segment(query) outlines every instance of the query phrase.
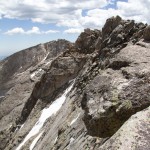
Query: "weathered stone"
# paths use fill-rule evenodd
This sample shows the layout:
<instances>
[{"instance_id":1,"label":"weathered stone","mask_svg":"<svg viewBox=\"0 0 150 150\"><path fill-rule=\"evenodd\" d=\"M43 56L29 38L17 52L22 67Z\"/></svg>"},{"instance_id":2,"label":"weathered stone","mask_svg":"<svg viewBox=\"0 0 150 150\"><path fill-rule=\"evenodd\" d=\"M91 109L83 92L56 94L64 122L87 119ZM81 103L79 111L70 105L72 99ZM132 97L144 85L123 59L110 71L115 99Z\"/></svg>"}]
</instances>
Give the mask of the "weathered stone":
<instances>
[{"instance_id":1,"label":"weathered stone","mask_svg":"<svg viewBox=\"0 0 150 150\"><path fill-rule=\"evenodd\" d=\"M103 150L112 150L116 149L120 150L124 150L128 148L130 150L149 150L150 145L149 141L150 137L150 107L148 107L148 108L135 114L136 115L131 116L129 120L125 122L123 126L108 140L98 149Z\"/></svg>"},{"instance_id":2,"label":"weathered stone","mask_svg":"<svg viewBox=\"0 0 150 150\"><path fill-rule=\"evenodd\" d=\"M79 52L87 54L89 54L93 52L94 52L95 48L95 43L98 43L95 41L99 38L97 37L101 37L101 31L86 29L85 28L84 32L82 32L78 38L75 43L75 45L79 50Z\"/></svg>"},{"instance_id":3,"label":"weathered stone","mask_svg":"<svg viewBox=\"0 0 150 150\"><path fill-rule=\"evenodd\" d=\"M36 132L22 145L21 150L31 149L31 147L37 138L39 138L34 146L33 150L78 150L92 149L90 150L107 149L113 150L116 149L126 149L127 145L131 149L139 150L148 149L149 145L149 109L144 109L150 106L150 43L143 39L143 33L146 26L142 23L136 23L131 20L123 20L118 16L107 20L101 32L100 30L85 29L74 44L64 40L54 41L39 45L13 55L0 62L0 149L5 150L12 150L17 149L21 142L23 142L32 130L34 125L36 126ZM70 92L64 94L68 86L74 83ZM51 111L60 108L56 113ZM37 126L41 126L41 129L38 130ZM11 62L14 69L11 70ZM17 61L12 63L17 57ZM3 75L6 71L6 77ZM61 105L58 102L60 99Z\"/></svg>"},{"instance_id":4,"label":"weathered stone","mask_svg":"<svg viewBox=\"0 0 150 150\"><path fill-rule=\"evenodd\" d=\"M143 36L143 37L146 41L150 41L150 26L147 26L144 31Z\"/></svg>"},{"instance_id":5,"label":"weathered stone","mask_svg":"<svg viewBox=\"0 0 150 150\"><path fill-rule=\"evenodd\" d=\"M138 111L142 110L150 105L149 92L150 92L149 79L150 71L149 64L150 66L150 61L149 57L150 53L149 49L137 46L128 46L123 49L112 59L110 59L108 67L112 69L103 71L103 73L97 76L86 86L86 90L82 102L82 106L85 111L84 121L87 128L89 134L93 136L106 137L113 135L130 116ZM128 70L129 68L128 74L132 72L132 75L128 78L122 74L121 70Z\"/></svg>"},{"instance_id":6,"label":"weathered stone","mask_svg":"<svg viewBox=\"0 0 150 150\"><path fill-rule=\"evenodd\" d=\"M102 38L105 39L109 36L112 31L119 25L122 19L118 16L117 16L115 17L114 17L107 19L105 24L103 28L102 29Z\"/></svg>"}]
</instances>

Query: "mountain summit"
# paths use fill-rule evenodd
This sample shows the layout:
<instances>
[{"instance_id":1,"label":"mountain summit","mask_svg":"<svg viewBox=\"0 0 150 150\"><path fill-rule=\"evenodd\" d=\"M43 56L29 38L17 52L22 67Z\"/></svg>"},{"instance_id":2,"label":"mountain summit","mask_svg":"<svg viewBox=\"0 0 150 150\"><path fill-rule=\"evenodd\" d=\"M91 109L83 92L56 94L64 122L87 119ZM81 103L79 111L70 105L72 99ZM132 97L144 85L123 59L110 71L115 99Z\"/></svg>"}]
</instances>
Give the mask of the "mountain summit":
<instances>
[{"instance_id":1,"label":"mountain summit","mask_svg":"<svg viewBox=\"0 0 150 150\"><path fill-rule=\"evenodd\" d=\"M16 53L6 58L0 62L0 150L93 150L149 150L150 146L150 61L150 26L142 23L136 23L132 20L123 20L120 16L108 18L102 30L96 30L86 29L80 35L74 44L64 40L59 40L41 44Z\"/></svg>"}]
</instances>

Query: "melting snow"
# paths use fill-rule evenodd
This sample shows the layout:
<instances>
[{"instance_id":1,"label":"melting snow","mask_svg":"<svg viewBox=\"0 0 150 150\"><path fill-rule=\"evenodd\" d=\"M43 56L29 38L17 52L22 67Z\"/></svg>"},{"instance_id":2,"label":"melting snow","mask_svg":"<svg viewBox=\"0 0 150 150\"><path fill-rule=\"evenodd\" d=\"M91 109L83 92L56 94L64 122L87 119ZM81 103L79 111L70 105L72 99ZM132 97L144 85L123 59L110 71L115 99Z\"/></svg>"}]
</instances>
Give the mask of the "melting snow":
<instances>
[{"instance_id":1,"label":"melting snow","mask_svg":"<svg viewBox=\"0 0 150 150\"><path fill-rule=\"evenodd\" d=\"M41 69L40 69L36 71L29 76L32 78L40 72L43 70Z\"/></svg>"},{"instance_id":2,"label":"melting snow","mask_svg":"<svg viewBox=\"0 0 150 150\"><path fill-rule=\"evenodd\" d=\"M69 144L66 149L69 150L71 149L71 143L73 143L75 139L72 137L71 136L69 143Z\"/></svg>"},{"instance_id":3,"label":"melting snow","mask_svg":"<svg viewBox=\"0 0 150 150\"><path fill-rule=\"evenodd\" d=\"M57 112L61 107L65 101L68 93L69 93L73 86L73 84L68 88L67 88L63 95L57 99L47 108L43 109L42 113L39 119L36 124L35 124L31 130L20 145L18 146L16 150L20 150L20 149L30 138L38 133L43 126L45 121L47 120L45 119L47 119L54 114L58 113Z\"/></svg>"},{"instance_id":4,"label":"melting snow","mask_svg":"<svg viewBox=\"0 0 150 150\"><path fill-rule=\"evenodd\" d=\"M17 74L16 75L18 76L23 74L27 71L22 72Z\"/></svg>"},{"instance_id":5,"label":"melting snow","mask_svg":"<svg viewBox=\"0 0 150 150\"><path fill-rule=\"evenodd\" d=\"M45 64L46 66L52 62L53 61L50 61Z\"/></svg>"},{"instance_id":6,"label":"melting snow","mask_svg":"<svg viewBox=\"0 0 150 150\"><path fill-rule=\"evenodd\" d=\"M80 115L79 113L78 116L74 119L71 121L70 126L76 122Z\"/></svg>"},{"instance_id":7,"label":"melting snow","mask_svg":"<svg viewBox=\"0 0 150 150\"><path fill-rule=\"evenodd\" d=\"M72 136L70 139L70 144L75 140Z\"/></svg>"},{"instance_id":8,"label":"melting snow","mask_svg":"<svg viewBox=\"0 0 150 150\"><path fill-rule=\"evenodd\" d=\"M48 52L44 59L40 62L42 62L46 60L49 54L49 52Z\"/></svg>"},{"instance_id":9,"label":"melting snow","mask_svg":"<svg viewBox=\"0 0 150 150\"><path fill-rule=\"evenodd\" d=\"M6 96L0 96L0 98L4 98Z\"/></svg>"},{"instance_id":10,"label":"melting snow","mask_svg":"<svg viewBox=\"0 0 150 150\"><path fill-rule=\"evenodd\" d=\"M22 124L20 128L20 130L23 128L24 124Z\"/></svg>"},{"instance_id":11,"label":"melting snow","mask_svg":"<svg viewBox=\"0 0 150 150\"><path fill-rule=\"evenodd\" d=\"M20 125L17 125L17 129L16 127L15 132L22 129L24 125L24 124Z\"/></svg>"},{"instance_id":12,"label":"melting snow","mask_svg":"<svg viewBox=\"0 0 150 150\"><path fill-rule=\"evenodd\" d=\"M33 149L40 138L42 136L43 132L41 132L34 140L30 146L30 150L32 150Z\"/></svg>"},{"instance_id":13,"label":"melting snow","mask_svg":"<svg viewBox=\"0 0 150 150\"><path fill-rule=\"evenodd\" d=\"M58 136L57 136L54 141L54 144L57 142Z\"/></svg>"}]
</instances>

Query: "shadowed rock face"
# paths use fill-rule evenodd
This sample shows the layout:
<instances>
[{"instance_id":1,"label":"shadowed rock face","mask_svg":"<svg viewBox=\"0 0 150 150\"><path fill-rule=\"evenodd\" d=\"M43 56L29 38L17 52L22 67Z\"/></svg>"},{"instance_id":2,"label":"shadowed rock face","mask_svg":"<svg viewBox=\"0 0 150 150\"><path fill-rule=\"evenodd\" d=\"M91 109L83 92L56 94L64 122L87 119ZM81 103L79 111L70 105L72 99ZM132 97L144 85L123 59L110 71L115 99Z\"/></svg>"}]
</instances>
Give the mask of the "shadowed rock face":
<instances>
[{"instance_id":1,"label":"shadowed rock face","mask_svg":"<svg viewBox=\"0 0 150 150\"><path fill-rule=\"evenodd\" d=\"M144 31L143 36L143 37L146 41L150 41L150 26L147 26Z\"/></svg>"},{"instance_id":2,"label":"shadowed rock face","mask_svg":"<svg viewBox=\"0 0 150 150\"><path fill-rule=\"evenodd\" d=\"M150 91L150 59L149 26L142 23L136 23L132 20L123 20L118 16L107 19L102 31L98 30L85 29L74 44L64 40L54 41L36 46L17 53L5 59L0 65L0 95L0 149L5 150L14 150L18 148L22 142L24 142L19 149L25 150L33 148L35 150L81 150L90 149L94 150L101 149L103 150L108 149L112 150L116 149L120 150L128 148L134 150L149 149L149 137ZM28 139L31 129L36 128L41 125L41 120L46 117L40 118L41 114L49 108L54 109L47 112L48 118L43 123L40 129L35 131L35 134ZM57 101L63 99L64 103L56 108L51 108ZM64 98L63 93L72 84L72 88ZM58 108L60 106L59 110L50 116L51 112Z\"/></svg>"},{"instance_id":3,"label":"shadowed rock face","mask_svg":"<svg viewBox=\"0 0 150 150\"><path fill-rule=\"evenodd\" d=\"M85 29L84 32L82 32L76 41L75 45L79 50L80 53L84 53L89 54L94 52L96 47L101 44L101 31L97 30L95 30Z\"/></svg>"},{"instance_id":4,"label":"shadowed rock face","mask_svg":"<svg viewBox=\"0 0 150 150\"><path fill-rule=\"evenodd\" d=\"M150 63L149 54L149 49L148 49L134 45L135 46L128 46L120 51L114 58L110 59L110 64L107 69L101 70L99 74L95 77L93 79L86 87L85 94L83 101L84 105L83 109L85 109L85 116L84 120L90 134L94 136L107 137L113 135L124 122L126 120L133 114L149 106L150 104L149 94L150 90L149 79L148 77L150 72L149 73L150 68L149 67ZM114 63L114 61L119 64ZM118 67L116 70L116 66Z\"/></svg>"}]
</instances>

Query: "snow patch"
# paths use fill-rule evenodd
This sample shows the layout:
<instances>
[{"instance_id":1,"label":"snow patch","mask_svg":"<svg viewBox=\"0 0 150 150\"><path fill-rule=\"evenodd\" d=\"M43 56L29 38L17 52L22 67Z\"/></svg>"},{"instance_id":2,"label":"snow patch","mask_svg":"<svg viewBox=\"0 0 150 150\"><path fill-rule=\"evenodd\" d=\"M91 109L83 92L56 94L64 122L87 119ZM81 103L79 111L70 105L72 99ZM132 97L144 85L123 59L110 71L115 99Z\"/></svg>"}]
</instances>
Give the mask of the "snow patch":
<instances>
[{"instance_id":1,"label":"snow patch","mask_svg":"<svg viewBox=\"0 0 150 150\"><path fill-rule=\"evenodd\" d=\"M0 96L0 99L6 97L4 96Z\"/></svg>"},{"instance_id":2,"label":"snow patch","mask_svg":"<svg viewBox=\"0 0 150 150\"><path fill-rule=\"evenodd\" d=\"M32 137L38 133L43 126L46 120L53 115L55 115L61 107L65 101L68 93L69 93L72 88L74 83L71 86L65 90L64 94L53 102L48 108L44 108L41 115L39 119L28 134L23 141L17 148L16 150L20 150L23 145Z\"/></svg>"},{"instance_id":3,"label":"snow patch","mask_svg":"<svg viewBox=\"0 0 150 150\"><path fill-rule=\"evenodd\" d=\"M45 61L47 58L49 54L49 51L47 54L41 62Z\"/></svg>"},{"instance_id":4,"label":"snow patch","mask_svg":"<svg viewBox=\"0 0 150 150\"><path fill-rule=\"evenodd\" d=\"M20 125L17 125L16 130L15 128L15 132L22 129L24 125L24 124Z\"/></svg>"},{"instance_id":5,"label":"snow patch","mask_svg":"<svg viewBox=\"0 0 150 150\"><path fill-rule=\"evenodd\" d=\"M75 140L72 136L70 139L70 144Z\"/></svg>"},{"instance_id":6,"label":"snow patch","mask_svg":"<svg viewBox=\"0 0 150 150\"><path fill-rule=\"evenodd\" d=\"M74 119L71 121L70 126L76 122L80 115L79 113L78 116Z\"/></svg>"},{"instance_id":7,"label":"snow patch","mask_svg":"<svg viewBox=\"0 0 150 150\"><path fill-rule=\"evenodd\" d=\"M42 71L41 67L40 69L32 73L30 76L32 78Z\"/></svg>"},{"instance_id":8,"label":"snow patch","mask_svg":"<svg viewBox=\"0 0 150 150\"><path fill-rule=\"evenodd\" d=\"M58 139L58 136L57 136L54 141L54 145L57 141Z\"/></svg>"},{"instance_id":9,"label":"snow patch","mask_svg":"<svg viewBox=\"0 0 150 150\"><path fill-rule=\"evenodd\" d=\"M15 75L18 76L19 76L25 73L27 71L22 72Z\"/></svg>"},{"instance_id":10,"label":"snow patch","mask_svg":"<svg viewBox=\"0 0 150 150\"><path fill-rule=\"evenodd\" d=\"M52 62L53 61L50 61L45 64L46 66Z\"/></svg>"},{"instance_id":11,"label":"snow patch","mask_svg":"<svg viewBox=\"0 0 150 150\"><path fill-rule=\"evenodd\" d=\"M69 144L66 149L69 150L71 149L71 143L73 143L75 139L72 137L71 136L69 143Z\"/></svg>"},{"instance_id":12,"label":"snow patch","mask_svg":"<svg viewBox=\"0 0 150 150\"><path fill-rule=\"evenodd\" d=\"M30 150L32 150L33 149L40 138L42 136L43 132L41 132L33 141L31 145L30 146Z\"/></svg>"},{"instance_id":13,"label":"snow patch","mask_svg":"<svg viewBox=\"0 0 150 150\"><path fill-rule=\"evenodd\" d=\"M24 124L22 124L20 128L20 130L23 128Z\"/></svg>"}]
</instances>

